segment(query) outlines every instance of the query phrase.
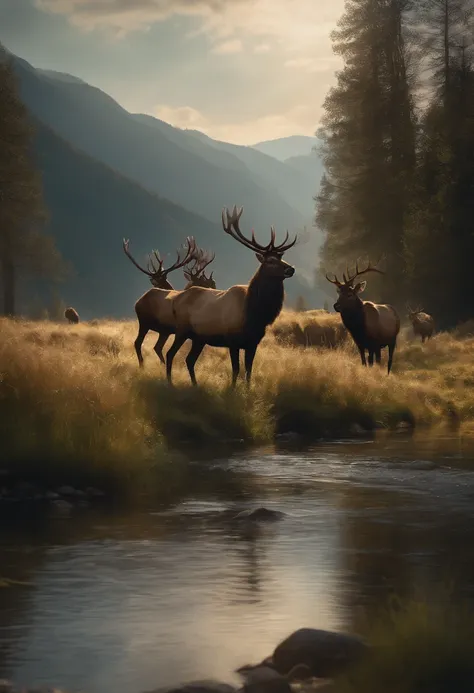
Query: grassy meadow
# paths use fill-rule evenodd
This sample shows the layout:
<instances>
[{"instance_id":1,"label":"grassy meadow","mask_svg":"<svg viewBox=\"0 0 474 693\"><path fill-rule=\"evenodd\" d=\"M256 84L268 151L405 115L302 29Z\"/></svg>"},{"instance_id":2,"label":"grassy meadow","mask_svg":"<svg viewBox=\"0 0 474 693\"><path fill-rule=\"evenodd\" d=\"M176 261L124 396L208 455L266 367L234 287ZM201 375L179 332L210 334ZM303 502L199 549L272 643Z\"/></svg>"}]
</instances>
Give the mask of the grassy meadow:
<instances>
[{"instance_id":1,"label":"grassy meadow","mask_svg":"<svg viewBox=\"0 0 474 693\"><path fill-rule=\"evenodd\" d=\"M322 312L295 313L285 310L273 329L268 332L256 355L251 390L241 382L235 392L230 391L230 360L226 350L206 348L196 368L200 388L191 388L184 360L189 347L185 346L175 360L173 390L166 385L164 369L152 349L157 335L150 333L144 343L145 369L140 373L133 346L137 328L135 321L94 321L77 325L2 319L0 323L0 437L3 443L0 468L17 475L50 483L80 483L126 489L155 484L162 492L181 484L187 451L217 444L258 444L271 442L278 434L294 432L313 438L338 436L403 426L456 425L465 435L474 432L474 340L467 325L454 334L442 333L423 346L414 341L408 328L402 331L391 377L384 370L363 368L351 340L340 332L339 316ZM312 340L300 339L308 325L312 326ZM340 344L335 348L327 348L331 341Z\"/></svg>"}]
</instances>

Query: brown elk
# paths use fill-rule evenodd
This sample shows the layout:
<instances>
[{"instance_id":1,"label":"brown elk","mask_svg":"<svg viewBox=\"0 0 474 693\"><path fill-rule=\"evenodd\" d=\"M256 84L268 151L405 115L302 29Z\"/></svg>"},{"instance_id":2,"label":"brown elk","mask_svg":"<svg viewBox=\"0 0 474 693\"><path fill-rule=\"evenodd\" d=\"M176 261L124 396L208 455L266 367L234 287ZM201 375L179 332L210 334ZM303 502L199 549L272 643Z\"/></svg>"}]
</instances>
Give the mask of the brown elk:
<instances>
[{"instance_id":1,"label":"brown elk","mask_svg":"<svg viewBox=\"0 0 474 693\"><path fill-rule=\"evenodd\" d=\"M366 269L360 270L357 262L355 272L352 276L347 268L347 277L343 273L343 282L338 281L336 274L332 280L326 273L327 280L336 285L338 293L338 299L333 308L341 314L342 322L351 334L360 353L362 365L367 366L365 352L368 351L368 364L372 367L375 355L376 362L380 364L382 348L388 347L388 373L390 373L398 334L400 327L400 320L396 311L391 305L381 304L375 304L369 301L362 301L359 296L366 288L366 281L359 282L354 286L354 280L366 273L372 272L385 273L369 263Z\"/></svg>"},{"instance_id":2,"label":"brown elk","mask_svg":"<svg viewBox=\"0 0 474 693\"><path fill-rule=\"evenodd\" d=\"M76 310L72 307L69 307L65 309L64 315L66 319L71 324L75 324L79 323L79 316Z\"/></svg>"},{"instance_id":3,"label":"brown elk","mask_svg":"<svg viewBox=\"0 0 474 693\"><path fill-rule=\"evenodd\" d=\"M160 360L164 365L163 348L170 335L174 333L174 320L169 299L170 295L176 293L168 279L169 273L185 266L184 276L188 281L187 287L196 285L215 288L213 273L208 277L204 273L205 268L214 260L215 254L209 254L196 247L195 238L187 238L187 251L183 258L178 250L176 263L167 268L163 269L163 262L157 251L153 251L153 256L149 255L148 270L140 266L131 255L129 249L129 241L124 239L123 244L123 250L135 266L149 276L150 280L154 287L139 298L135 305L135 310L139 324L139 331L134 344L140 368L143 367L142 344L149 330L154 331L160 334L154 348L155 352Z\"/></svg>"},{"instance_id":4,"label":"brown elk","mask_svg":"<svg viewBox=\"0 0 474 693\"><path fill-rule=\"evenodd\" d=\"M408 317L412 325L415 337L420 336L423 343L432 337L434 330L434 321L433 317L422 310L422 308L418 308L414 310L408 306Z\"/></svg>"},{"instance_id":5,"label":"brown elk","mask_svg":"<svg viewBox=\"0 0 474 693\"><path fill-rule=\"evenodd\" d=\"M283 280L294 275L295 269L282 259L283 254L296 244L297 238L288 243L289 232L280 245L275 245L275 229L271 226L271 241L265 246L258 244L252 231L252 239L246 238L239 229L239 221L244 208L238 210L234 205L233 213L225 209L222 214L223 230L235 240L256 253L260 266L248 285L235 285L224 291L192 287L174 296L172 302L176 323L176 338L167 353L166 362L168 380L171 384L172 363L176 354L187 339L191 339L192 347L186 359L187 368L193 385L197 384L194 371L195 365L205 345L229 348L232 367L232 384L234 388L239 372L239 352L244 349L245 357L246 381L250 382L253 362L257 348L265 333L266 327L272 324L281 312L284 298Z\"/></svg>"}]
</instances>

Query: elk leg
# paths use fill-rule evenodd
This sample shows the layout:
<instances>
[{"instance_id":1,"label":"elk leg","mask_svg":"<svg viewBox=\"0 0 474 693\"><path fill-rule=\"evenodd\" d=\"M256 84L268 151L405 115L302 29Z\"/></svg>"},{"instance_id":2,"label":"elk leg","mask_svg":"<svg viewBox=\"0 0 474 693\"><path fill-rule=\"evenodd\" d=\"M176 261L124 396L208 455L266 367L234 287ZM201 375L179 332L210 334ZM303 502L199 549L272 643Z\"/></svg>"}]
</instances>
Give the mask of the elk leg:
<instances>
[{"instance_id":1,"label":"elk leg","mask_svg":"<svg viewBox=\"0 0 474 693\"><path fill-rule=\"evenodd\" d=\"M205 343L199 340L193 340L191 349L188 354L186 358L186 363L191 380L193 385L197 387L197 382L195 376L195 372L194 368L196 362L203 350Z\"/></svg>"},{"instance_id":2,"label":"elk leg","mask_svg":"<svg viewBox=\"0 0 474 693\"><path fill-rule=\"evenodd\" d=\"M359 348L360 355L361 357L361 361L363 366L367 366L367 364L365 354L365 349L363 348Z\"/></svg>"},{"instance_id":3,"label":"elk leg","mask_svg":"<svg viewBox=\"0 0 474 693\"><path fill-rule=\"evenodd\" d=\"M369 350L368 366L372 367L374 362L374 352L373 350Z\"/></svg>"},{"instance_id":4,"label":"elk leg","mask_svg":"<svg viewBox=\"0 0 474 693\"><path fill-rule=\"evenodd\" d=\"M170 334L166 332L158 334L160 335L154 347L154 350L163 365L165 365L165 360L163 354L163 349L166 342Z\"/></svg>"},{"instance_id":5,"label":"elk leg","mask_svg":"<svg viewBox=\"0 0 474 693\"><path fill-rule=\"evenodd\" d=\"M377 350L376 348L375 355L376 362L379 366L381 363L381 350L379 347Z\"/></svg>"},{"instance_id":6,"label":"elk leg","mask_svg":"<svg viewBox=\"0 0 474 693\"><path fill-rule=\"evenodd\" d=\"M239 375L240 366L239 359L240 351L236 348L229 348L229 352L231 360L232 370L232 387L235 387L237 379Z\"/></svg>"},{"instance_id":7,"label":"elk leg","mask_svg":"<svg viewBox=\"0 0 474 693\"><path fill-rule=\"evenodd\" d=\"M144 339L148 332L148 328L144 327L143 325L139 324L139 331L136 339L134 343L135 349L137 356L140 368L143 368L143 358L141 349Z\"/></svg>"},{"instance_id":8,"label":"elk leg","mask_svg":"<svg viewBox=\"0 0 474 693\"><path fill-rule=\"evenodd\" d=\"M394 342L388 345L389 354L388 359L388 374L390 374L392 365L394 352L396 347L396 342Z\"/></svg>"},{"instance_id":9,"label":"elk leg","mask_svg":"<svg viewBox=\"0 0 474 693\"><path fill-rule=\"evenodd\" d=\"M245 363L246 377L247 385L251 384L250 383L251 376L253 363L257 348L257 344L245 350Z\"/></svg>"},{"instance_id":10,"label":"elk leg","mask_svg":"<svg viewBox=\"0 0 474 693\"><path fill-rule=\"evenodd\" d=\"M166 357L166 370L168 382L171 386L172 382L171 376L173 360L176 354L183 345L187 338L186 335L180 335L176 334L175 339L172 345L168 351Z\"/></svg>"},{"instance_id":11,"label":"elk leg","mask_svg":"<svg viewBox=\"0 0 474 693\"><path fill-rule=\"evenodd\" d=\"M424 335L422 335L422 344L426 343L425 342L426 336Z\"/></svg>"}]
</instances>

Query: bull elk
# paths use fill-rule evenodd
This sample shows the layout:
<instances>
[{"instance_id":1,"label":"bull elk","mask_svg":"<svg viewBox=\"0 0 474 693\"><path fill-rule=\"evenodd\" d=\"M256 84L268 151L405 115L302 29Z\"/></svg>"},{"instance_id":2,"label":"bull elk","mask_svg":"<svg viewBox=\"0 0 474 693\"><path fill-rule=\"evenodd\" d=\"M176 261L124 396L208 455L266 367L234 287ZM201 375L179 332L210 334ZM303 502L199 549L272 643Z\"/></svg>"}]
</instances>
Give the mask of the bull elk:
<instances>
[{"instance_id":1,"label":"bull elk","mask_svg":"<svg viewBox=\"0 0 474 693\"><path fill-rule=\"evenodd\" d=\"M238 224L244 208L238 210L235 206L231 214L228 209L222 211L222 223L224 232L256 254L260 266L248 285L235 285L224 291L197 287L192 287L174 296L172 302L176 323L176 334L174 342L167 353L166 362L168 380L171 384L172 365L175 355L187 339L192 340L192 347L186 359L187 368L193 385L197 384L195 374L195 365L205 345L228 348L232 366L232 385L234 388L239 374L239 359L240 349L245 351L246 381L250 382L253 362L257 348L265 333L266 327L272 324L281 312L284 298L283 280L294 275L295 269L282 259L284 253L296 244L297 238L288 243L289 233L280 245L275 245L275 229L271 226L271 239L267 246L259 245L252 230L252 239L244 237Z\"/></svg>"},{"instance_id":2,"label":"bull elk","mask_svg":"<svg viewBox=\"0 0 474 693\"><path fill-rule=\"evenodd\" d=\"M434 321L433 317L422 310L422 308L418 308L414 310L408 306L408 317L412 325L415 337L420 336L423 344L426 339L430 339L432 337L434 330Z\"/></svg>"},{"instance_id":3,"label":"bull elk","mask_svg":"<svg viewBox=\"0 0 474 693\"><path fill-rule=\"evenodd\" d=\"M126 255L139 270L148 275L154 288L149 290L139 298L135 305L135 310L139 324L139 331L134 344L140 368L143 367L142 344L149 330L156 331L159 336L154 348L155 352L160 360L164 365L163 348L170 335L174 333L174 318L171 310L170 295L177 293L168 280L168 275L173 271L186 266L184 275L188 282L186 288L194 285L215 288L213 273L208 277L204 273L205 268L214 260L215 254L209 254L196 247L195 238L187 238L187 248L183 258L178 250L176 263L167 268L163 268L163 261L157 251L153 251L153 255L149 254L148 269L144 269L135 261L130 252L128 240L123 239L123 248Z\"/></svg>"},{"instance_id":4,"label":"bull elk","mask_svg":"<svg viewBox=\"0 0 474 693\"><path fill-rule=\"evenodd\" d=\"M343 273L343 282L339 281L335 274L333 280L326 274L326 279L337 287L338 299L333 308L341 314L342 322L351 334L361 356L362 365L367 366L365 352L368 351L368 362L371 367L375 358L378 365L381 360L381 349L388 346L388 373L390 373L398 334L400 327L400 320L396 311L391 305L383 304L376 304L369 301L362 301L359 296L366 288L367 281L359 282L354 286L354 279L370 272L385 273L369 263L366 269L360 271L357 261L355 273L351 275L347 268L347 277Z\"/></svg>"},{"instance_id":5,"label":"bull elk","mask_svg":"<svg viewBox=\"0 0 474 693\"><path fill-rule=\"evenodd\" d=\"M72 307L67 307L64 313L64 315L66 320L71 324L78 324L79 322L79 316L76 310Z\"/></svg>"}]
</instances>

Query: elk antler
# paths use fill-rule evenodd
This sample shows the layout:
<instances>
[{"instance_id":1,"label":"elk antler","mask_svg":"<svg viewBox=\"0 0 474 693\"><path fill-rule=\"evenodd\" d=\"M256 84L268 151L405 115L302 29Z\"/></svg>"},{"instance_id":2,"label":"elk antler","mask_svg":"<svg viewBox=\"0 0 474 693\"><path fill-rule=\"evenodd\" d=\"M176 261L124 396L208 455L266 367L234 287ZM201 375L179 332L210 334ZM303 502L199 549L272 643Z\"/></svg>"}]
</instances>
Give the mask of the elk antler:
<instances>
[{"instance_id":1,"label":"elk antler","mask_svg":"<svg viewBox=\"0 0 474 693\"><path fill-rule=\"evenodd\" d=\"M145 269L138 264L129 251L129 240L123 239L123 248L126 255L139 270L151 277L156 277L157 275L166 277L168 273L177 269L183 266L193 258L196 251L196 245L193 237L187 237L186 241L187 249L184 259L181 258L181 252L177 250L177 261L172 265L169 268L163 269L163 262L157 250L152 251L148 258L148 269Z\"/></svg>"},{"instance_id":2,"label":"elk antler","mask_svg":"<svg viewBox=\"0 0 474 693\"><path fill-rule=\"evenodd\" d=\"M348 286L358 277L369 272L376 272L382 274L386 273L373 265L369 262L367 268L359 271L358 259L356 262L355 273L351 274L348 267L346 267L347 278L345 273L343 273L343 282L339 281L336 274L332 280L328 274L326 274L326 278L330 283L334 284L339 287L344 285Z\"/></svg>"},{"instance_id":3,"label":"elk antler","mask_svg":"<svg viewBox=\"0 0 474 693\"><path fill-rule=\"evenodd\" d=\"M252 236L251 240L245 237L242 233L239 226L239 221L243 211L243 206L239 210L235 205L231 213L227 208L222 210L222 220L223 230L246 247L253 251L265 254L276 254L281 255L296 244L297 240L297 235L291 243L287 243L290 234L287 230L285 238L282 243L276 246L275 241L276 234L274 226L271 226L271 239L269 244L265 246L260 245L255 238L254 232L252 229Z\"/></svg>"},{"instance_id":4,"label":"elk antler","mask_svg":"<svg viewBox=\"0 0 474 693\"><path fill-rule=\"evenodd\" d=\"M185 268L192 278L195 278L204 273L205 268L215 259L215 253L211 253L199 248L196 251L193 259L194 261L192 265L188 264L189 265ZM211 275L212 278L212 272Z\"/></svg>"}]
</instances>

